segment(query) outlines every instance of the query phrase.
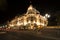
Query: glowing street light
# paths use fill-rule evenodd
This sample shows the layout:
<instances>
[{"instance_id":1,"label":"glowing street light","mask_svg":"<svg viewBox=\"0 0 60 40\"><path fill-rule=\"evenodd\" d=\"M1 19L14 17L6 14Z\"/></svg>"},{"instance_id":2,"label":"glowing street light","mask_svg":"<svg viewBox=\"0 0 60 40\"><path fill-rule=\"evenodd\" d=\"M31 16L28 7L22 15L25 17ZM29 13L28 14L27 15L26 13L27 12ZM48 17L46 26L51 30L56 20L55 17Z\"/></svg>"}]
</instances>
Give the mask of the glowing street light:
<instances>
[{"instance_id":1,"label":"glowing street light","mask_svg":"<svg viewBox=\"0 0 60 40\"><path fill-rule=\"evenodd\" d=\"M50 18L50 15L48 15L48 18Z\"/></svg>"},{"instance_id":2,"label":"glowing street light","mask_svg":"<svg viewBox=\"0 0 60 40\"><path fill-rule=\"evenodd\" d=\"M46 19L47 18L50 18L50 15L49 14L45 14Z\"/></svg>"}]
</instances>

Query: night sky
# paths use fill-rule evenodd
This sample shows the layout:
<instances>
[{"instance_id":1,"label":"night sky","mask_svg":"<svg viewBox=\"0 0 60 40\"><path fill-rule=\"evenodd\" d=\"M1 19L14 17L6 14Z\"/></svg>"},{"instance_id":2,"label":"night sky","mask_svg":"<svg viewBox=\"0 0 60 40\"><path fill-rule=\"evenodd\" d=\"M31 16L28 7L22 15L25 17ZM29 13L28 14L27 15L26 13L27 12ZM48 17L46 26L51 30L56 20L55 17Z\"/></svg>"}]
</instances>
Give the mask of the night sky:
<instances>
[{"instance_id":1,"label":"night sky","mask_svg":"<svg viewBox=\"0 0 60 40\"><path fill-rule=\"evenodd\" d=\"M51 1L46 0L0 0L0 24L5 23L9 20L10 20L15 17L15 16L19 14L22 15L24 13L26 13L26 11L30 4L34 5L32 6L34 7L41 12L41 15L43 15L47 13L51 15L50 19L49 20L51 26L51 23L56 23L53 25L56 25L57 21L56 20L58 15L60 15L60 2L56 0L57 1L53 0L54 1L50 0ZM31 1L31 3L29 2Z\"/></svg>"}]
</instances>

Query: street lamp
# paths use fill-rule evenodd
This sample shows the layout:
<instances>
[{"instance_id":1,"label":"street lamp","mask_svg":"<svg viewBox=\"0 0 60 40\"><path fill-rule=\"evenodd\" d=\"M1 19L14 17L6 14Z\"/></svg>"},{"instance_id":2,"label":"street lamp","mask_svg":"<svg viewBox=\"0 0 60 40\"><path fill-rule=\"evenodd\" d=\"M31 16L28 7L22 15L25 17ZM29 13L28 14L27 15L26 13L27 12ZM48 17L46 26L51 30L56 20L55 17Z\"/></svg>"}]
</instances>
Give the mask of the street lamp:
<instances>
[{"instance_id":1,"label":"street lamp","mask_svg":"<svg viewBox=\"0 0 60 40\"><path fill-rule=\"evenodd\" d=\"M46 19L47 18L50 18L50 15L49 14L45 14Z\"/></svg>"}]
</instances>

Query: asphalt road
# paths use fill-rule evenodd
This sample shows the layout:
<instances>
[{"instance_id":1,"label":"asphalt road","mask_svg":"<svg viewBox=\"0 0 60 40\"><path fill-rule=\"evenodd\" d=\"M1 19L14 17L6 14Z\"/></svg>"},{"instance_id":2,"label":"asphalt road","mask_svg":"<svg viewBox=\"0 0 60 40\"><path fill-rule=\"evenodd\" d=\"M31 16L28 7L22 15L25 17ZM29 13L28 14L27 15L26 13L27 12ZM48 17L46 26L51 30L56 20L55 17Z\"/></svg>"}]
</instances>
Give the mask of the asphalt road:
<instances>
[{"instance_id":1,"label":"asphalt road","mask_svg":"<svg viewBox=\"0 0 60 40\"><path fill-rule=\"evenodd\" d=\"M57 34L56 33L58 31L54 30L57 31L55 32L52 30L53 31L45 30L41 32L31 31L24 31L12 32L14 31L6 32L0 32L0 40L60 40L60 36ZM50 34L50 32L51 32L51 33Z\"/></svg>"}]
</instances>

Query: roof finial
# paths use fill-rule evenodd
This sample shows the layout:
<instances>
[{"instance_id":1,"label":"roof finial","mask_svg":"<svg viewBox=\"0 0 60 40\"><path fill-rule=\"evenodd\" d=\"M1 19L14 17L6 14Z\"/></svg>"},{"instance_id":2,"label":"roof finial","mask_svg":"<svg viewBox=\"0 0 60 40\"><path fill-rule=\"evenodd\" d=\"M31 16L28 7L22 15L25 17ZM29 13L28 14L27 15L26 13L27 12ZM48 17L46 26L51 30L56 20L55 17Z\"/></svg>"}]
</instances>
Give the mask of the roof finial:
<instances>
[{"instance_id":1,"label":"roof finial","mask_svg":"<svg viewBox=\"0 0 60 40\"><path fill-rule=\"evenodd\" d=\"M32 10L33 8L31 4L28 9L28 10Z\"/></svg>"}]
</instances>

